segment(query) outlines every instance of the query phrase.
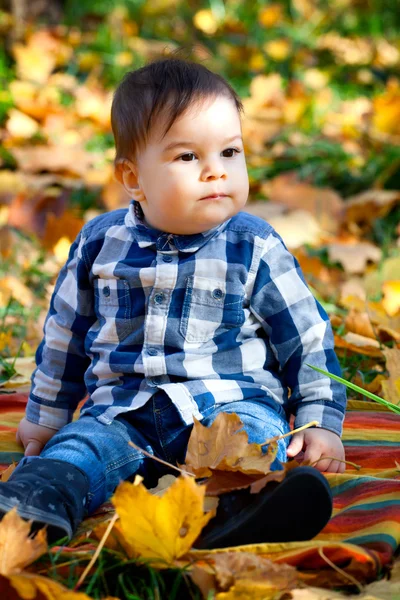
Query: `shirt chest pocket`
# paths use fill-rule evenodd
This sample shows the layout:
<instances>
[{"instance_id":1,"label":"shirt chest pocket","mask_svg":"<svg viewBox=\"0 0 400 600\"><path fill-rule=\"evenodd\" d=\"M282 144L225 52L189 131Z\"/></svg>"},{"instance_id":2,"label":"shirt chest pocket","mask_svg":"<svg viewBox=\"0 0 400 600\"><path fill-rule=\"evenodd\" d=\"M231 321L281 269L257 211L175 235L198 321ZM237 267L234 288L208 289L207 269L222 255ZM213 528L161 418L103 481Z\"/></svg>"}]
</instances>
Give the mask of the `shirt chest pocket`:
<instances>
[{"instance_id":1,"label":"shirt chest pocket","mask_svg":"<svg viewBox=\"0 0 400 600\"><path fill-rule=\"evenodd\" d=\"M108 279L98 278L94 280L95 302L95 308L100 326L96 340L101 341L118 343L124 339L132 330L131 305L129 285L127 281L123 279L108 278Z\"/></svg>"},{"instance_id":2,"label":"shirt chest pocket","mask_svg":"<svg viewBox=\"0 0 400 600\"><path fill-rule=\"evenodd\" d=\"M187 281L180 325L180 332L188 342L206 342L244 323L244 314L242 306L243 300L243 293L230 294L226 293L226 281L196 276L190 276Z\"/></svg>"}]
</instances>

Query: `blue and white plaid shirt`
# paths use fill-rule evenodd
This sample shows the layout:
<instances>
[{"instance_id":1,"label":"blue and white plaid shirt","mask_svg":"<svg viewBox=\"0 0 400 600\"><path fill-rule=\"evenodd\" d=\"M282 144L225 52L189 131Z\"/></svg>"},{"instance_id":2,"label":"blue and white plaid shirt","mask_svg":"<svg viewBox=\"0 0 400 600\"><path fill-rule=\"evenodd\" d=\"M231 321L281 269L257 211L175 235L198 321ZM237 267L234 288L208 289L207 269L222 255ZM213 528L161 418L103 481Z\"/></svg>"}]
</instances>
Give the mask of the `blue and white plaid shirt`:
<instances>
[{"instance_id":1,"label":"blue and white plaid shirt","mask_svg":"<svg viewBox=\"0 0 400 600\"><path fill-rule=\"evenodd\" d=\"M346 402L345 387L317 373L305 364L310 363L335 374L340 375L329 319L306 285L298 264L273 228L262 219L242 212L208 232L192 235L173 235L147 227L139 204L132 201L128 209L120 209L97 217L85 225L71 248L68 259L57 280L44 328L44 338L36 353L37 367L32 376L32 387L27 409L27 419L57 430L69 422L80 400L89 394L81 414L94 414L102 423L110 423L116 415L142 407L160 388L167 393L188 425L198 419L217 404L245 399L267 402L278 410L280 405L295 416L296 428L316 419L321 426L340 435Z\"/></svg>"}]
</instances>

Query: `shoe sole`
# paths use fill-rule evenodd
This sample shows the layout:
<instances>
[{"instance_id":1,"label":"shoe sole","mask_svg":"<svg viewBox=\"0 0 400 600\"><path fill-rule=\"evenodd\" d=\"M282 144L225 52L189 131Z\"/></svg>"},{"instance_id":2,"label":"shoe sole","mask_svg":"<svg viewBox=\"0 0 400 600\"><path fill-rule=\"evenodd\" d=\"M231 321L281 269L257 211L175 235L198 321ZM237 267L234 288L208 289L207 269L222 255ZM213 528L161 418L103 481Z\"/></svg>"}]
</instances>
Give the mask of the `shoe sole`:
<instances>
[{"instance_id":1,"label":"shoe sole","mask_svg":"<svg viewBox=\"0 0 400 600\"><path fill-rule=\"evenodd\" d=\"M299 467L289 472L284 480L271 492L266 487L258 495L254 495L254 502L237 515L233 516L224 524L212 529L196 543L196 548L203 549L209 549L260 543L268 543L310 540L321 531L330 519L332 511L332 495L328 484L324 477L315 469L311 467ZM288 508L285 521L282 517L283 509L290 499L292 511Z\"/></svg>"},{"instance_id":2,"label":"shoe sole","mask_svg":"<svg viewBox=\"0 0 400 600\"><path fill-rule=\"evenodd\" d=\"M19 516L27 520L33 521L34 530L40 529L36 525L40 525L43 527L47 526L46 532L47 530L48 543L52 543L57 540L67 536L70 540L73 534L71 526L61 518L57 518L57 515L53 515L32 507L28 511L21 508L18 504L10 502L8 498L2 497L0 495L0 513L1 519L8 512L15 507Z\"/></svg>"}]
</instances>

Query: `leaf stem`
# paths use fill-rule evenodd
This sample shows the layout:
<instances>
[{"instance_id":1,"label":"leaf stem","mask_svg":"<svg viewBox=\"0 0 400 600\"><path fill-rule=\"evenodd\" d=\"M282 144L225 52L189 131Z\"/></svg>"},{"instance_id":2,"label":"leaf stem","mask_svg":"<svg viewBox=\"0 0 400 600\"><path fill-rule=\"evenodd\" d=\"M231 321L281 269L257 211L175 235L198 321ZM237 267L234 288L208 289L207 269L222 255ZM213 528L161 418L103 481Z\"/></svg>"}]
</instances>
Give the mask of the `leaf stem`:
<instances>
[{"instance_id":1,"label":"leaf stem","mask_svg":"<svg viewBox=\"0 0 400 600\"><path fill-rule=\"evenodd\" d=\"M287 437L294 434L311 427L315 426L319 426L319 422L317 421L311 421L303 426L293 430L285 434L279 435L280 436L275 436L264 442L264 443L260 445L263 446Z\"/></svg>"},{"instance_id":2,"label":"leaf stem","mask_svg":"<svg viewBox=\"0 0 400 600\"><path fill-rule=\"evenodd\" d=\"M74 591L78 590L81 585L95 562L103 547L115 523L119 517L118 513L115 513L110 522L96 550L92 558L82 574L80 578L74 588Z\"/></svg>"},{"instance_id":3,"label":"leaf stem","mask_svg":"<svg viewBox=\"0 0 400 600\"><path fill-rule=\"evenodd\" d=\"M188 475L192 477L196 477L195 476L194 474L184 470L161 459L155 456L144 450L135 444L131 441L129 441L128 444L138 450L146 456L170 468L174 469L184 475Z\"/></svg>"}]
</instances>

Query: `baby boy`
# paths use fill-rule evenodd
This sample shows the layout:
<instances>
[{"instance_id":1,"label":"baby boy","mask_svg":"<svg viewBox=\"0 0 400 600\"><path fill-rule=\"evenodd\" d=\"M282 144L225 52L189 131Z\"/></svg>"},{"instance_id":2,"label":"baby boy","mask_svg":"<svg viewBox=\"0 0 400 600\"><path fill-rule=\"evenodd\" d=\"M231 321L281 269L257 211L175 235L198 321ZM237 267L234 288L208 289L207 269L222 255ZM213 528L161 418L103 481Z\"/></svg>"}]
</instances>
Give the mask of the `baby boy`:
<instances>
[{"instance_id":1,"label":"baby boy","mask_svg":"<svg viewBox=\"0 0 400 600\"><path fill-rule=\"evenodd\" d=\"M21 517L32 519L36 528L46 524L50 541L73 535L81 520L110 498L119 482L143 474L146 485L154 485L161 473L159 464L128 445L129 441L170 463L183 462L194 417L209 426L220 412L239 414L251 442L263 443L266 439L289 432L289 415L294 414L296 428L315 420L320 424L281 440L273 468L303 452L308 465L292 469L281 483L268 485L256 496L246 490L222 495L217 513L198 542L199 548L245 543L309 539L320 531L331 515L331 494L321 471L342 472L344 453L340 438L346 401L344 387L310 368L307 363L340 375L328 316L307 288L298 264L273 228L261 219L242 212L250 191L241 130L241 101L229 83L203 66L176 58L165 58L127 74L115 92L112 108L112 124L116 146L115 175L132 199L129 207L104 214L87 223L71 247L69 257L58 278L44 328L25 416L16 434L26 453L8 482L0 483L0 515L16 506ZM78 420L71 422L78 403L87 395Z\"/></svg>"}]
</instances>

